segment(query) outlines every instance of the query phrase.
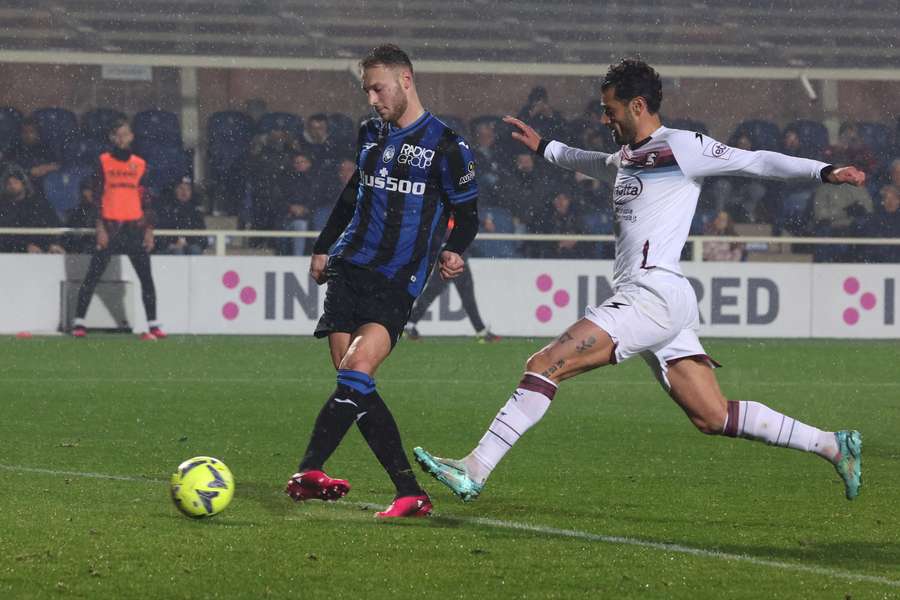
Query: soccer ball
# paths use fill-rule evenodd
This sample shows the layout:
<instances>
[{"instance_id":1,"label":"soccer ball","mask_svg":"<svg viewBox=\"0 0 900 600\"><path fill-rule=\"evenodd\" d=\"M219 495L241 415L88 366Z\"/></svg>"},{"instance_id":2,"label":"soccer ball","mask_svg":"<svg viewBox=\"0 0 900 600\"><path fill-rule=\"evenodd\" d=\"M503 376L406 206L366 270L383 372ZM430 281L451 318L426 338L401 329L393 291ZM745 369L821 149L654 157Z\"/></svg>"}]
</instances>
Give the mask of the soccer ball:
<instances>
[{"instance_id":1,"label":"soccer ball","mask_svg":"<svg viewBox=\"0 0 900 600\"><path fill-rule=\"evenodd\" d=\"M234 478L228 467L218 459L205 456L199 456L184 461L171 476L171 495L176 508L188 517L201 518L214 515L225 509L231 501L234 491Z\"/></svg>"}]
</instances>

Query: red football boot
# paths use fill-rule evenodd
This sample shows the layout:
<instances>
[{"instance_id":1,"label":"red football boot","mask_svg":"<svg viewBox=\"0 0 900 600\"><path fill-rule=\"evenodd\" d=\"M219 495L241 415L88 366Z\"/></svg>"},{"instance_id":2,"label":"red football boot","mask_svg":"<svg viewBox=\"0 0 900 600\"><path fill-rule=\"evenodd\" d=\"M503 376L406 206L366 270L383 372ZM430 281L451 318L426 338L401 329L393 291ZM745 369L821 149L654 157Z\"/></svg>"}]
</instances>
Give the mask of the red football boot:
<instances>
[{"instance_id":1,"label":"red football boot","mask_svg":"<svg viewBox=\"0 0 900 600\"><path fill-rule=\"evenodd\" d=\"M320 470L310 470L292 475L287 484L285 491L292 499L298 502L313 499L328 501L334 501L346 495L350 490L350 484L345 480L332 478Z\"/></svg>"},{"instance_id":2,"label":"red football boot","mask_svg":"<svg viewBox=\"0 0 900 600\"><path fill-rule=\"evenodd\" d=\"M164 339L168 337L166 333L162 331L159 326L150 327L149 332L151 334L157 339Z\"/></svg>"},{"instance_id":3,"label":"red football boot","mask_svg":"<svg viewBox=\"0 0 900 600\"><path fill-rule=\"evenodd\" d=\"M432 512L433 508L432 502L426 494L412 496L404 496L396 498L390 506L384 511L375 513L376 518L426 517Z\"/></svg>"},{"instance_id":4,"label":"red football boot","mask_svg":"<svg viewBox=\"0 0 900 600\"><path fill-rule=\"evenodd\" d=\"M143 341L155 341L158 339L152 333L148 332L143 332L145 333L140 334L139 338Z\"/></svg>"},{"instance_id":5,"label":"red football boot","mask_svg":"<svg viewBox=\"0 0 900 600\"><path fill-rule=\"evenodd\" d=\"M71 331L71 336L78 338L82 338L87 336L87 331L85 327L79 325L73 327Z\"/></svg>"}]
</instances>

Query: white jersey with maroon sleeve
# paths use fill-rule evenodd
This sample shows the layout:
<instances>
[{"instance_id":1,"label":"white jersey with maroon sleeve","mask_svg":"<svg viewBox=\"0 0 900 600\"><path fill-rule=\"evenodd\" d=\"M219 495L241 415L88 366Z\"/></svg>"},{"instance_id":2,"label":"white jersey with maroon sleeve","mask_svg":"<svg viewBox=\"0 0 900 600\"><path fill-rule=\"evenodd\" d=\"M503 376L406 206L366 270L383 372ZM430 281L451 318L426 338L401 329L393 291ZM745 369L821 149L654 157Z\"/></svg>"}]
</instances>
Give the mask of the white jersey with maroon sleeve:
<instances>
[{"instance_id":1,"label":"white jersey with maroon sleeve","mask_svg":"<svg viewBox=\"0 0 900 600\"><path fill-rule=\"evenodd\" d=\"M681 130L660 127L645 141L636 147L624 146L614 154L579 150L554 141L547 145L543 156L551 163L595 177L609 169L617 169L614 190L614 216L616 243L614 278L615 288L630 282L649 269L658 269L681 275L679 259L690 229L704 177L716 175L752 176L775 179L804 179L819 180L826 163L764 151L747 151L730 147L702 134Z\"/></svg>"}]
</instances>

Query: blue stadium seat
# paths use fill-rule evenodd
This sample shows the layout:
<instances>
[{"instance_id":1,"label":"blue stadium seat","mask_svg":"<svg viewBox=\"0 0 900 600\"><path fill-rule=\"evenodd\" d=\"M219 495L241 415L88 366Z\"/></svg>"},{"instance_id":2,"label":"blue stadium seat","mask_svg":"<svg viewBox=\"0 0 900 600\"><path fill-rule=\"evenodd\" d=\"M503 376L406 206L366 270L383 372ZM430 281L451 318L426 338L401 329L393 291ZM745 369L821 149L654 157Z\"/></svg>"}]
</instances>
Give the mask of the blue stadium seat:
<instances>
[{"instance_id":1,"label":"blue stadium seat","mask_svg":"<svg viewBox=\"0 0 900 600\"><path fill-rule=\"evenodd\" d=\"M676 118L670 119L666 118L664 121L665 126L670 128L696 132L706 135L708 135L708 128L706 124L700 121L688 118Z\"/></svg>"},{"instance_id":2,"label":"blue stadium seat","mask_svg":"<svg viewBox=\"0 0 900 600\"><path fill-rule=\"evenodd\" d=\"M747 120L742 122L737 126L729 140L729 145L734 145L739 137L746 134L752 142L754 150L765 150L776 151L780 148L782 139L781 130L775 123L763 120Z\"/></svg>"},{"instance_id":3,"label":"blue stadium seat","mask_svg":"<svg viewBox=\"0 0 900 600\"><path fill-rule=\"evenodd\" d=\"M19 138L23 116L18 110L12 107L2 107L0 110L0 152L4 152L10 148Z\"/></svg>"},{"instance_id":4,"label":"blue stadium seat","mask_svg":"<svg viewBox=\"0 0 900 600\"><path fill-rule=\"evenodd\" d=\"M480 240L476 239L473 243L471 252L472 256L490 258L511 258L520 257L519 242L502 240ZM479 207L479 215L482 220L491 219L495 226L495 233L515 233L515 228L511 212L503 208L487 207Z\"/></svg>"},{"instance_id":5,"label":"blue stadium seat","mask_svg":"<svg viewBox=\"0 0 900 600\"><path fill-rule=\"evenodd\" d=\"M104 142L108 141L111 126L117 121L123 119L127 120L126 114L116 109L105 107L101 107L86 112L82 117L81 124L82 132L86 137Z\"/></svg>"},{"instance_id":6,"label":"blue stadium seat","mask_svg":"<svg viewBox=\"0 0 900 600\"><path fill-rule=\"evenodd\" d=\"M254 126L252 118L245 113L237 111L222 111L212 114L207 121L207 153L211 177L217 181L223 181L240 158L247 154L253 134Z\"/></svg>"},{"instance_id":7,"label":"blue stadium seat","mask_svg":"<svg viewBox=\"0 0 900 600\"><path fill-rule=\"evenodd\" d=\"M85 166L68 166L48 174L42 179L43 192L47 200L57 213L61 221L65 219L67 212L79 204L79 189L82 181L93 175L95 169Z\"/></svg>"},{"instance_id":8,"label":"blue stadium seat","mask_svg":"<svg viewBox=\"0 0 900 600\"><path fill-rule=\"evenodd\" d=\"M67 165L75 165L94 166L97 162L99 156L110 149L110 143L94 138L83 137L67 141L63 147L63 163Z\"/></svg>"},{"instance_id":9,"label":"blue stadium seat","mask_svg":"<svg viewBox=\"0 0 900 600\"><path fill-rule=\"evenodd\" d=\"M56 160L62 160L63 148L66 143L77 138L79 134L77 118L73 112L63 108L44 108L33 111L32 116L38 125L43 143L48 145Z\"/></svg>"},{"instance_id":10,"label":"blue stadium seat","mask_svg":"<svg viewBox=\"0 0 900 600\"><path fill-rule=\"evenodd\" d=\"M168 111L153 109L143 111L136 114L133 119L132 126L135 136L138 140L145 141L149 140L175 146L182 146L181 128L176 114Z\"/></svg>"},{"instance_id":11,"label":"blue stadium seat","mask_svg":"<svg viewBox=\"0 0 900 600\"><path fill-rule=\"evenodd\" d=\"M811 120L798 120L787 125L785 129L792 129L796 130L800 139L802 149L802 156L816 159L820 158L829 145L829 134L827 129L823 123Z\"/></svg>"},{"instance_id":12,"label":"blue stadium seat","mask_svg":"<svg viewBox=\"0 0 900 600\"><path fill-rule=\"evenodd\" d=\"M137 153L147 162L146 186L154 193L158 194L176 183L181 177L193 175L193 158L191 153L180 147L161 144L144 144Z\"/></svg>"},{"instance_id":13,"label":"blue stadium seat","mask_svg":"<svg viewBox=\"0 0 900 600\"><path fill-rule=\"evenodd\" d=\"M282 112L273 112L262 115L257 124L257 133L262 134L277 130L286 131L298 139L302 136L303 130L303 122L302 118L295 114Z\"/></svg>"},{"instance_id":14,"label":"blue stadium seat","mask_svg":"<svg viewBox=\"0 0 900 600\"><path fill-rule=\"evenodd\" d=\"M315 231L321 231L325 226L332 211L332 207L325 206L317 209L313 212L312 219L312 226Z\"/></svg>"}]
</instances>

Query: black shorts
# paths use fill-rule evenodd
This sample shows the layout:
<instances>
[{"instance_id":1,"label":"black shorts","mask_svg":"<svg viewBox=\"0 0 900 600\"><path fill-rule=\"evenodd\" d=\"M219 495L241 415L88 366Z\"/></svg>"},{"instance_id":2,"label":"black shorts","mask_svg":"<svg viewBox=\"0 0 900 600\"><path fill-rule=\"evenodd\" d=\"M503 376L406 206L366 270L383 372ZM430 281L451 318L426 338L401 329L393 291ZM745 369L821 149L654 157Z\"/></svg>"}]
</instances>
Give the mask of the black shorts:
<instances>
[{"instance_id":1,"label":"black shorts","mask_svg":"<svg viewBox=\"0 0 900 600\"><path fill-rule=\"evenodd\" d=\"M111 254L133 255L147 253L143 245L145 232L145 229L138 221L132 222L104 221L108 236L109 242L106 250Z\"/></svg>"},{"instance_id":2,"label":"black shorts","mask_svg":"<svg viewBox=\"0 0 900 600\"><path fill-rule=\"evenodd\" d=\"M320 338L335 332L353 333L367 323L377 323L383 325L389 333L392 347L397 343L408 320L415 298L401 285L391 281L384 275L376 271L360 267L341 259L330 259L326 272L328 278L323 313L314 332L315 337Z\"/></svg>"}]
</instances>

